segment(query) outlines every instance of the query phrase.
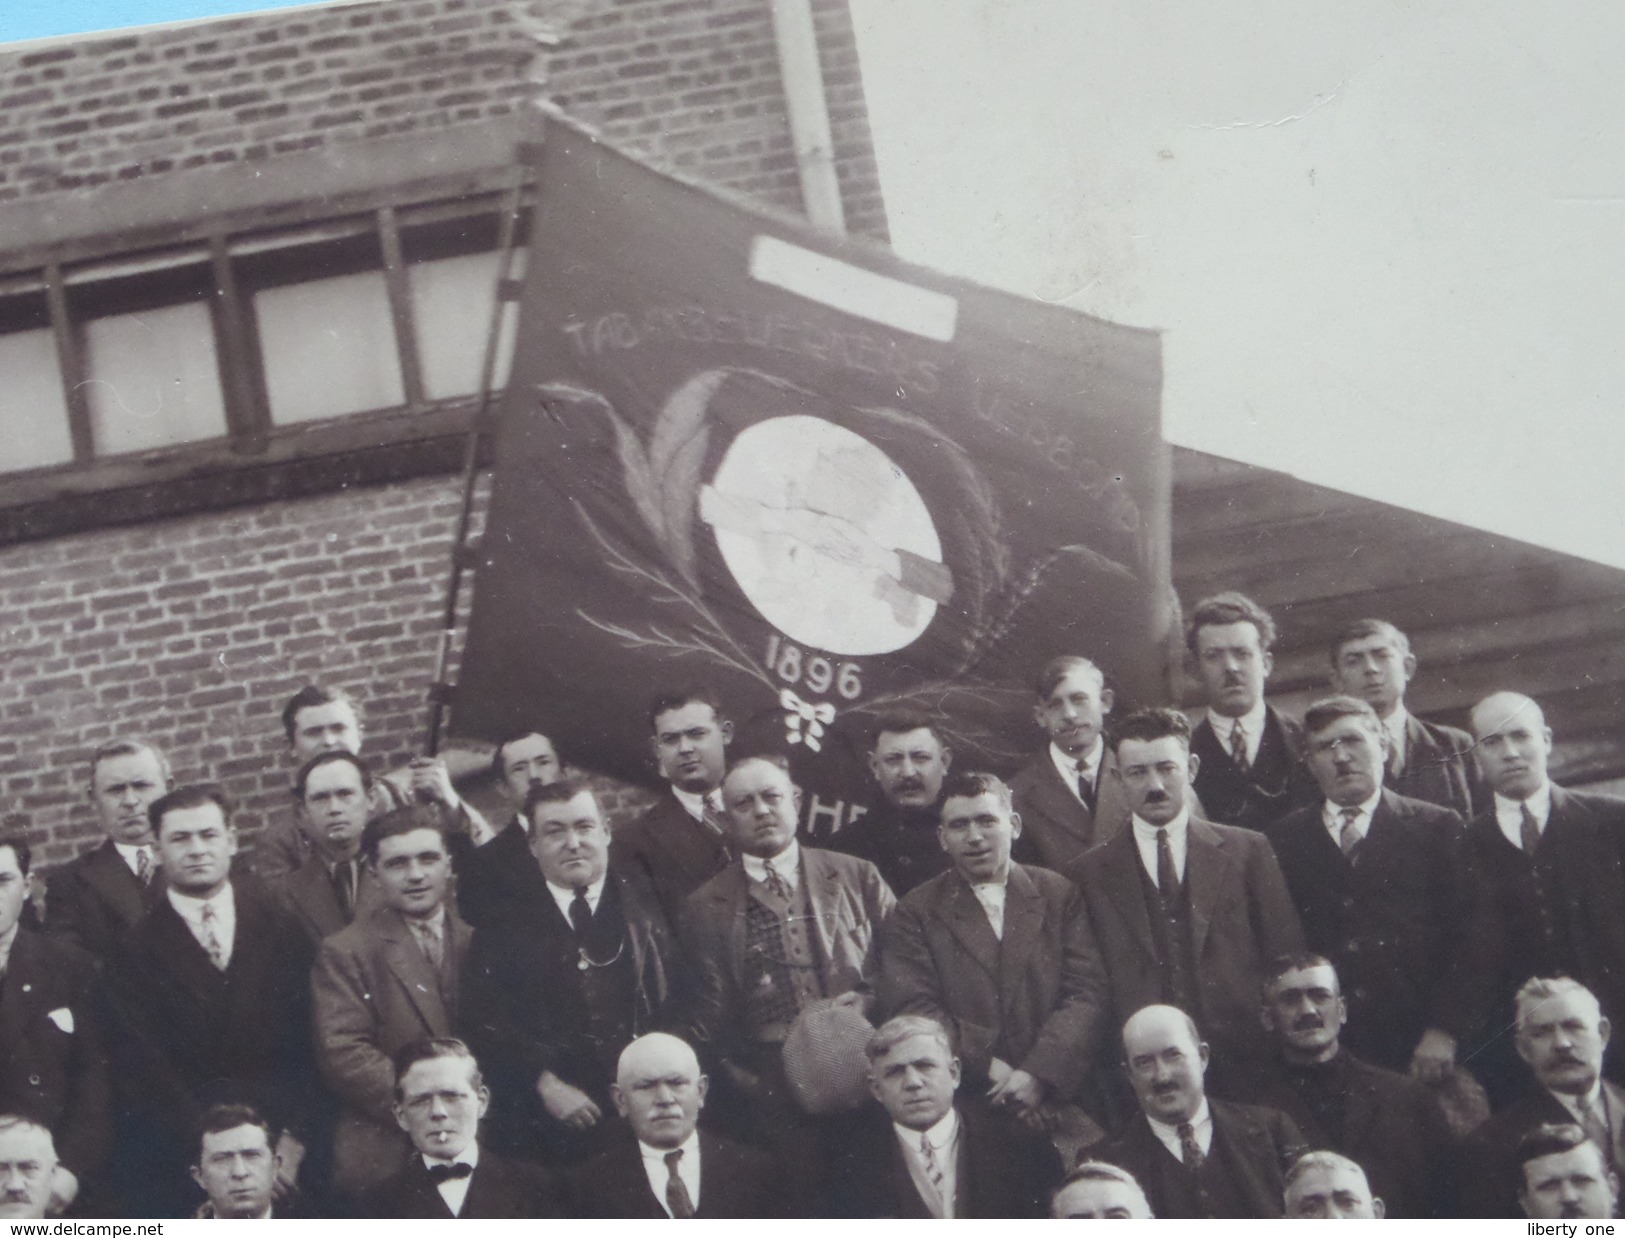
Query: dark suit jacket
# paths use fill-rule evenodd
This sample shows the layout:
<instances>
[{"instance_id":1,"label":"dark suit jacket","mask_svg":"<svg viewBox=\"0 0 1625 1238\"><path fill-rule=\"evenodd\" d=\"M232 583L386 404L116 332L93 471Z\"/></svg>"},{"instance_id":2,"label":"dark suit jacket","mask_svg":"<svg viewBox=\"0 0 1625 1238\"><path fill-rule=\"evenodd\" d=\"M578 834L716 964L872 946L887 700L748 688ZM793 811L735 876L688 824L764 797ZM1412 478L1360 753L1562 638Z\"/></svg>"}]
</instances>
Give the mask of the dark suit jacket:
<instances>
[{"instance_id":1,"label":"dark suit jacket","mask_svg":"<svg viewBox=\"0 0 1625 1238\"><path fill-rule=\"evenodd\" d=\"M1542 1123L1572 1124L1575 1120L1569 1110L1548 1091L1538 1086L1514 1104L1493 1115L1470 1134L1460 1149L1459 1195L1462 1215L1491 1218L1515 1218L1524 1216L1517 1197L1524 1180L1516 1151L1523 1134ZM1625 1115L1625 1090L1605 1080L1603 1086L1607 1093L1607 1107L1615 1129L1616 1156L1625 1149L1620 1147L1620 1124Z\"/></svg>"},{"instance_id":2,"label":"dark suit jacket","mask_svg":"<svg viewBox=\"0 0 1625 1238\"><path fill-rule=\"evenodd\" d=\"M1112 774L1116 759L1109 748L1104 749L1097 781L1095 811L1089 811L1062 778L1047 746L1011 780L1014 806L1021 819L1021 833L1013 849L1013 857L1021 863L1041 866L1059 872L1090 848L1128 827L1131 815L1120 783Z\"/></svg>"},{"instance_id":3,"label":"dark suit jacket","mask_svg":"<svg viewBox=\"0 0 1625 1238\"><path fill-rule=\"evenodd\" d=\"M1278 1218L1284 1213L1284 1173L1308 1149L1292 1120L1277 1110L1257 1106L1233 1104L1208 1098L1215 1131L1208 1158L1229 1168L1231 1184L1244 1202L1243 1218ZM1144 1115L1139 1113L1119 1135L1085 1150L1088 1157L1104 1160L1130 1171L1145 1192L1154 1215L1160 1219L1188 1219L1168 1191L1169 1176L1186 1171L1154 1134Z\"/></svg>"},{"instance_id":4,"label":"dark suit jacket","mask_svg":"<svg viewBox=\"0 0 1625 1238\"><path fill-rule=\"evenodd\" d=\"M727 867L732 857L728 843L709 826L693 818L669 790L656 805L635 821L614 831L610 855L612 868L641 879L643 885L654 892L668 924L678 923L689 895Z\"/></svg>"},{"instance_id":5,"label":"dark suit jacket","mask_svg":"<svg viewBox=\"0 0 1625 1238\"><path fill-rule=\"evenodd\" d=\"M1079 890L1063 877L1046 869L1012 865L1007 883L1003 939L996 936L971 886L956 872L945 873L911 892L898 906L882 934L879 1006L882 1019L905 1013L927 1015L953 1029L967 1072L979 1085L994 1056L1051 1084L1063 1099L1073 1094L1089 1067L1110 1004L1106 973Z\"/></svg>"},{"instance_id":6,"label":"dark suit jacket","mask_svg":"<svg viewBox=\"0 0 1625 1238\"><path fill-rule=\"evenodd\" d=\"M320 853L313 850L311 855L295 870L269 883L270 888L305 932L314 948L325 938L346 928L353 920L344 913L325 862ZM355 917L362 917L381 905L381 898L368 865L363 859L359 864Z\"/></svg>"},{"instance_id":7,"label":"dark suit jacket","mask_svg":"<svg viewBox=\"0 0 1625 1238\"><path fill-rule=\"evenodd\" d=\"M478 927L507 903L526 900L543 893L544 878L529 844L529 836L517 817L484 846L459 849L457 870L457 907L462 918L467 924Z\"/></svg>"},{"instance_id":8,"label":"dark suit jacket","mask_svg":"<svg viewBox=\"0 0 1625 1238\"><path fill-rule=\"evenodd\" d=\"M936 831L939 815L936 805L923 811L898 810L876 792L877 800L870 810L835 833L826 843L829 850L868 861L876 867L887 885L898 898L951 867L951 861L940 845Z\"/></svg>"},{"instance_id":9,"label":"dark suit jacket","mask_svg":"<svg viewBox=\"0 0 1625 1238\"><path fill-rule=\"evenodd\" d=\"M1334 1129L1323 1128L1288 1078L1288 1068L1281 1062L1272 1063L1273 1070L1259 1077L1251 1096L1256 1103L1286 1113L1303 1134L1310 1147L1340 1152L1365 1168L1374 1195L1384 1200L1388 1217L1399 1219L1445 1218L1455 1215L1454 1180L1456 1141L1430 1089L1410 1078L1364 1063L1345 1050L1340 1050L1337 1068L1345 1099L1342 1125Z\"/></svg>"},{"instance_id":10,"label":"dark suit jacket","mask_svg":"<svg viewBox=\"0 0 1625 1238\"><path fill-rule=\"evenodd\" d=\"M84 1183L101 1169L112 1143L110 1078L104 1037L102 1006L94 959L75 947L19 927L0 988L0 1112L28 1116L51 1128L60 1160Z\"/></svg>"},{"instance_id":11,"label":"dark suit jacket","mask_svg":"<svg viewBox=\"0 0 1625 1238\"><path fill-rule=\"evenodd\" d=\"M786 1215L781 1173L772 1158L762 1151L724 1139L703 1130L699 1134L701 1179L696 1219L745 1219L778 1218ZM570 1172L566 1185L566 1215L577 1218L608 1219L670 1219L661 1200L656 1199L643 1166L641 1149L629 1134L617 1140L608 1151Z\"/></svg>"},{"instance_id":12,"label":"dark suit jacket","mask_svg":"<svg viewBox=\"0 0 1625 1238\"><path fill-rule=\"evenodd\" d=\"M1200 759L1194 786L1208 818L1215 822L1257 830L1289 812L1314 801L1320 792L1302 762L1304 741L1300 725L1266 705L1265 721L1256 759L1244 773L1231 758L1227 744L1216 735L1205 713L1192 732L1190 751Z\"/></svg>"},{"instance_id":13,"label":"dark suit jacket","mask_svg":"<svg viewBox=\"0 0 1625 1238\"><path fill-rule=\"evenodd\" d=\"M1477 777L1470 758L1474 740L1466 731L1426 722L1407 712L1404 764L1397 777L1388 773L1384 784L1399 795L1454 809L1465 821L1486 805L1489 793Z\"/></svg>"},{"instance_id":14,"label":"dark suit jacket","mask_svg":"<svg viewBox=\"0 0 1625 1238\"><path fill-rule=\"evenodd\" d=\"M745 1046L742 993L749 969L744 933L750 882L739 860L691 895L680 928L694 974L695 987L692 1020L696 1040L728 1058ZM826 996L833 997L867 986L875 974L880 928L895 905L894 896L872 864L851 857L804 845L800 849L803 876L814 921Z\"/></svg>"},{"instance_id":15,"label":"dark suit jacket","mask_svg":"<svg viewBox=\"0 0 1625 1238\"><path fill-rule=\"evenodd\" d=\"M1014 1121L972 1102L959 1102L960 1129L954 1218L993 1219L1043 1218L1048 1215L1049 1194L1064 1175L1060 1156L1049 1140ZM889 1116L877 1104L869 1108L850 1141L843 1143L830 1166L824 1194L824 1216L854 1219L929 1219L931 1215L912 1180L904 1153Z\"/></svg>"},{"instance_id":16,"label":"dark suit jacket","mask_svg":"<svg viewBox=\"0 0 1625 1238\"><path fill-rule=\"evenodd\" d=\"M1463 824L1454 811L1384 791L1352 865L1323 822L1324 802L1289 814L1266 829L1302 922L1308 948L1334 963L1350 1012L1343 1042L1358 1055L1392 1070L1405 1071L1423 1030L1433 1026L1464 1040L1472 1032L1471 979L1462 974L1470 899Z\"/></svg>"},{"instance_id":17,"label":"dark suit jacket","mask_svg":"<svg viewBox=\"0 0 1625 1238\"><path fill-rule=\"evenodd\" d=\"M550 1177L537 1166L505 1160L482 1145L461 1212L454 1217L425 1168L421 1155L413 1155L403 1171L361 1196L360 1217L374 1219L508 1219L555 1218L561 1215L556 1187Z\"/></svg>"},{"instance_id":18,"label":"dark suit jacket","mask_svg":"<svg viewBox=\"0 0 1625 1238\"><path fill-rule=\"evenodd\" d=\"M44 930L88 951L98 959L105 959L161 895L165 885L161 869L155 873L149 886L143 886L118 853L111 838L48 875Z\"/></svg>"},{"instance_id":19,"label":"dark suit jacket","mask_svg":"<svg viewBox=\"0 0 1625 1238\"><path fill-rule=\"evenodd\" d=\"M1252 831L1217 825L1193 817L1189 823L1185 877L1190 902L1197 977L1202 1009L1194 1014L1216 1057L1243 1059L1258 1052L1260 987L1265 969L1278 956L1303 949L1302 929L1279 866L1266 838ZM1160 965L1140 875L1143 863L1130 828L1081 858L1067 874L1082 889L1094 935L1106 964L1111 996L1110 1022L1100 1041L1110 1070L1119 1059L1115 1039L1128 1017L1143 1006L1163 1002Z\"/></svg>"}]
</instances>

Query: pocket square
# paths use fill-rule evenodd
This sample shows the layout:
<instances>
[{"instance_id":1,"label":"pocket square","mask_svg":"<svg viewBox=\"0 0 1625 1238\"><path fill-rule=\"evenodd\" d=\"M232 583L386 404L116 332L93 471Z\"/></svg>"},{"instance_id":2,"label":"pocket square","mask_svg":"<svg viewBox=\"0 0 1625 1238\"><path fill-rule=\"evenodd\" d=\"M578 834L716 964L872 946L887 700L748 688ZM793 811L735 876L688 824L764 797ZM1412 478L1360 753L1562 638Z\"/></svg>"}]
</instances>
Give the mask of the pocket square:
<instances>
[{"instance_id":1,"label":"pocket square","mask_svg":"<svg viewBox=\"0 0 1625 1238\"><path fill-rule=\"evenodd\" d=\"M75 1029L73 1015L70 1009L66 1007L60 1007L49 1012L47 1016L61 1031L67 1034L72 1034Z\"/></svg>"}]
</instances>

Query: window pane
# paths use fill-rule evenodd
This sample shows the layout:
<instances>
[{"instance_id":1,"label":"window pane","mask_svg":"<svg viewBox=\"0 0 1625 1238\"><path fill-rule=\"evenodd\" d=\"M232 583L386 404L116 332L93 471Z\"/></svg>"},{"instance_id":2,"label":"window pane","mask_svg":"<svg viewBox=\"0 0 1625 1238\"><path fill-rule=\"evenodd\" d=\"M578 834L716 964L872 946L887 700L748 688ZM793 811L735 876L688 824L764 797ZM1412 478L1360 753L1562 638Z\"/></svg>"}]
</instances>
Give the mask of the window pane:
<instances>
[{"instance_id":1,"label":"window pane","mask_svg":"<svg viewBox=\"0 0 1625 1238\"><path fill-rule=\"evenodd\" d=\"M430 399L442 399L478 393L501 255L494 252L412 263L407 269L415 313L416 332L426 394ZM512 361L518 305L505 304L500 334L495 386L505 386Z\"/></svg>"},{"instance_id":2,"label":"window pane","mask_svg":"<svg viewBox=\"0 0 1625 1238\"><path fill-rule=\"evenodd\" d=\"M73 459L67 407L52 332L47 329L23 331L0 335L0 413L0 438L6 445L0 456L0 470L15 471L63 463Z\"/></svg>"},{"instance_id":3,"label":"window pane","mask_svg":"<svg viewBox=\"0 0 1625 1238\"><path fill-rule=\"evenodd\" d=\"M226 423L211 321L207 305L192 303L94 319L85 323L86 394L91 414L93 439L98 456L113 455L225 436Z\"/></svg>"},{"instance_id":4,"label":"window pane","mask_svg":"<svg viewBox=\"0 0 1625 1238\"><path fill-rule=\"evenodd\" d=\"M383 273L368 272L262 289L254 295L272 421L283 425L317 420L360 411L398 406L404 403L404 388Z\"/></svg>"}]
</instances>

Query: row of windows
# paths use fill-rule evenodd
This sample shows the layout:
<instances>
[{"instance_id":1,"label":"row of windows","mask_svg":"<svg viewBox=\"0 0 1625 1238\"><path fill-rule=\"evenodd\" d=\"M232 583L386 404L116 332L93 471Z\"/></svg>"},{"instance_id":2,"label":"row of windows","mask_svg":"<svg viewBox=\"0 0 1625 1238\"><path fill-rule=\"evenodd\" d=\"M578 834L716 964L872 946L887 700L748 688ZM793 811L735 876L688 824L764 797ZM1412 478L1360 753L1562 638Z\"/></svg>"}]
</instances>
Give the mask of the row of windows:
<instances>
[{"instance_id":1,"label":"row of windows","mask_svg":"<svg viewBox=\"0 0 1625 1238\"><path fill-rule=\"evenodd\" d=\"M173 248L13 274L0 281L0 421L6 442L0 469L9 475L224 439L255 441L292 428L378 410L416 411L478 393L500 272L504 200L497 194L478 198L378 210L274 232L243 233ZM516 305L504 307L495 384L504 384L511 361Z\"/></svg>"}]
</instances>

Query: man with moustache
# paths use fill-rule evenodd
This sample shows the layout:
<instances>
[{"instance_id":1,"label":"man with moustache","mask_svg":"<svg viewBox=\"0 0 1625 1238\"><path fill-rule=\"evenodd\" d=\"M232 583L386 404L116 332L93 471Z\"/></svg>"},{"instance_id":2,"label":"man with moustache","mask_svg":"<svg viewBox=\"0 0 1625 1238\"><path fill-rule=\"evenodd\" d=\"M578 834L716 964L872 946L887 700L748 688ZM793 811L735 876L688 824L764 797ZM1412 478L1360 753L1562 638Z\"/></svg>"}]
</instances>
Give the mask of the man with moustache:
<instances>
[{"instance_id":1,"label":"man with moustache","mask_svg":"<svg viewBox=\"0 0 1625 1238\"><path fill-rule=\"evenodd\" d=\"M1479 1031L1461 1048L1497 1108L1507 1105L1528 1086L1529 1076L1504 1035L1514 1020L1513 997L1530 977L1568 975L1588 987L1611 1019L1625 1018L1625 802L1613 796L1571 791L1551 782L1547 770L1554 740L1537 702L1517 693L1496 692L1471 711L1478 763L1493 794L1491 805L1467 826L1467 855L1473 876L1474 896L1465 934L1469 951L1462 970L1479 981Z\"/></svg>"},{"instance_id":2,"label":"man with moustache","mask_svg":"<svg viewBox=\"0 0 1625 1238\"><path fill-rule=\"evenodd\" d=\"M1306 1149L1301 1134L1288 1117L1276 1110L1208 1099L1203 1083L1210 1052L1187 1013L1168 1005L1155 1005L1133 1013L1123 1028L1122 1041L1127 1071L1141 1110L1118 1135L1088 1149L1088 1155L1123 1167L1141 1184L1158 1218L1265 1218L1282 1216L1285 1172Z\"/></svg>"},{"instance_id":3,"label":"man with moustache","mask_svg":"<svg viewBox=\"0 0 1625 1238\"><path fill-rule=\"evenodd\" d=\"M642 883L640 869L621 870L610 858L609 832L596 796L585 781L566 779L530 789L525 810L532 824L532 847L545 884L533 899L505 904L475 930L463 983L463 1029L487 1067L498 1097L489 1135L499 1150L552 1165L590 1160L621 1134L610 1094L620 1048L640 1034L680 1023L677 950L654 893Z\"/></svg>"},{"instance_id":4,"label":"man with moustache","mask_svg":"<svg viewBox=\"0 0 1625 1238\"><path fill-rule=\"evenodd\" d=\"M360 850L382 903L321 944L312 978L318 1063L327 1082L344 1104L334 1134L334 1187L347 1194L360 1193L403 1167L411 1147L394 1119L394 1056L418 1040L451 1037L458 1029L458 995L472 932L447 903L452 863L440 814L428 805L411 805L370 821L363 832Z\"/></svg>"},{"instance_id":5,"label":"man with moustache","mask_svg":"<svg viewBox=\"0 0 1625 1238\"><path fill-rule=\"evenodd\" d=\"M1475 980L1462 970L1471 895L1462 822L1453 810L1402 796L1383 786L1384 759L1390 739L1372 707L1358 698L1343 696L1316 701L1305 713L1307 764L1321 790L1321 803L1294 811L1265 828L1304 927L1308 947L1332 960L1346 985L1348 1026L1343 1038L1350 1049L1375 1065L1435 1082L1454 1068L1457 1043L1472 1033Z\"/></svg>"},{"instance_id":6,"label":"man with moustache","mask_svg":"<svg viewBox=\"0 0 1625 1238\"><path fill-rule=\"evenodd\" d=\"M458 862L458 910L467 924L476 925L488 918L494 908L505 901L528 898L540 892L542 878L530 846L530 827L522 808L531 789L554 782L564 775L553 740L533 730L510 735L497 744L491 759L492 770L515 813L511 821L489 841L477 847L465 848Z\"/></svg>"},{"instance_id":7,"label":"man with moustache","mask_svg":"<svg viewBox=\"0 0 1625 1238\"><path fill-rule=\"evenodd\" d=\"M1257 830L1313 798L1313 785L1301 766L1302 734L1296 724L1265 703L1264 686L1273 665L1271 649L1277 633L1272 618L1255 601L1239 593L1227 592L1199 601L1186 630L1186 669L1201 682L1206 699L1205 715L1190 736L1190 749L1200 762L1193 787L1213 822Z\"/></svg>"},{"instance_id":8,"label":"man with moustache","mask_svg":"<svg viewBox=\"0 0 1625 1238\"><path fill-rule=\"evenodd\" d=\"M1619 1186L1618 1173L1608 1166L1601 1150L1574 1124L1544 1124L1529 1131L1519 1143L1520 1175L1519 1201L1526 1216L1535 1221L1614 1218L1617 1214Z\"/></svg>"},{"instance_id":9,"label":"man with moustache","mask_svg":"<svg viewBox=\"0 0 1625 1238\"><path fill-rule=\"evenodd\" d=\"M1120 783L1110 774L1114 763L1102 738L1105 720L1115 701L1100 669L1086 658L1070 655L1055 658L1045 665L1037 679L1034 719L1050 738L1046 749L1011 781L1015 810L1023 823L1014 854L1021 863L1039 865L1059 872L1089 848L1124 829L1130 817Z\"/></svg>"},{"instance_id":10,"label":"man with moustache","mask_svg":"<svg viewBox=\"0 0 1625 1238\"><path fill-rule=\"evenodd\" d=\"M1336 1152L1316 1151L1301 1156L1287 1175L1283 1212L1288 1219L1382 1219L1389 1215L1383 1199L1374 1196L1364 1170L1353 1160Z\"/></svg>"},{"instance_id":11,"label":"man with moustache","mask_svg":"<svg viewBox=\"0 0 1625 1238\"><path fill-rule=\"evenodd\" d=\"M657 696L650 708L651 745L660 776L669 783L669 792L637 820L616 830L611 857L616 870L636 877L656 895L667 923L677 924L689 895L727 867L732 859L720 788L733 735L733 722L724 715L718 696L707 686L695 686Z\"/></svg>"},{"instance_id":12,"label":"man with moustache","mask_svg":"<svg viewBox=\"0 0 1625 1238\"><path fill-rule=\"evenodd\" d=\"M1263 991L1262 1018L1274 1050L1273 1060L1248 1090L1249 1099L1287 1114L1313 1147L1341 1153L1359 1163L1386 1204L1389 1216L1404 1219L1454 1216L1453 1171L1454 1137L1432 1092L1414 1079L1371 1065L1355 1056L1339 1040L1348 1014L1335 969L1321 956L1306 954L1277 960Z\"/></svg>"},{"instance_id":13,"label":"man with moustache","mask_svg":"<svg viewBox=\"0 0 1625 1238\"><path fill-rule=\"evenodd\" d=\"M2 1114L0 1118L0 1218L8 1222L42 1219L53 1210L53 1201L60 1193L60 1167L50 1131L29 1119L13 1114Z\"/></svg>"},{"instance_id":14,"label":"man with moustache","mask_svg":"<svg viewBox=\"0 0 1625 1238\"><path fill-rule=\"evenodd\" d=\"M990 773L951 774L945 784L938 837L954 867L904 896L882 934L879 1004L884 1015L913 1014L935 1019L952 1030L965 1063L968 1084L995 1105L1037 1123L1046 1104L1073 1100L1096 1050L1096 1040L1108 1005L1107 978L1079 890L1058 873L1011 863L1011 847L1022 826L1006 786Z\"/></svg>"},{"instance_id":15,"label":"man with moustache","mask_svg":"<svg viewBox=\"0 0 1625 1238\"><path fill-rule=\"evenodd\" d=\"M835 834L829 848L873 863L898 898L946 870L950 865L936 838L941 789L954 757L937 723L922 715L898 714L880 718L868 763L882 797L869 811Z\"/></svg>"},{"instance_id":16,"label":"man with moustache","mask_svg":"<svg viewBox=\"0 0 1625 1238\"><path fill-rule=\"evenodd\" d=\"M1594 995L1572 978L1531 979L1517 992L1516 1050L1531 1069L1537 1083L1517 1101L1495 1114L1469 1135L1462 1152L1461 1204L1468 1215L1487 1217L1518 1217L1519 1144L1528 1132L1544 1123L1577 1124L1598 1147L1608 1169L1616 1173L1625 1157L1625 1090L1602 1078L1603 1056L1611 1035L1610 1021L1602 1014Z\"/></svg>"},{"instance_id":17,"label":"man with moustache","mask_svg":"<svg viewBox=\"0 0 1625 1238\"><path fill-rule=\"evenodd\" d=\"M574 1217L619 1219L770 1218L785 1214L782 1173L767 1154L696 1128L709 1085L693 1050L685 1041L665 1033L652 1033L636 1039L622 1051L612 1094L618 1112L630 1128L630 1135L617 1140L607 1152L571 1173L569 1214Z\"/></svg>"},{"instance_id":18,"label":"man with moustache","mask_svg":"<svg viewBox=\"0 0 1625 1238\"><path fill-rule=\"evenodd\" d=\"M297 869L274 882L271 886L306 932L313 948L377 905L377 893L372 875L364 867L360 853L361 834L368 820L373 779L365 765L349 751L337 750L318 754L298 770L294 787L301 823L311 844L309 856Z\"/></svg>"},{"instance_id":19,"label":"man with moustache","mask_svg":"<svg viewBox=\"0 0 1625 1238\"><path fill-rule=\"evenodd\" d=\"M1084 1160L1069 1172L1055 1192L1051 1204L1050 1215L1052 1219L1153 1219L1154 1215L1141 1187L1127 1171L1103 1161Z\"/></svg>"},{"instance_id":20,"label":"man with moustache","mask_svg":"<svg viewBox=\"0 0 1625 1238\"><path fill-rule=\"evenodd\" d=\"M1405 689L1416 673L1417 662L1406 634L1385 620L1365 619L1346 624L1330 641L1331 685L1335 692L1367 702L1375 712L1387 737L1384 784L1397 794L1452 809L1468 820L1481 804L1485 791L1471 768L1472 737L1459 729L1422 721L1406 710Z\"/></svg>"},{"instance_id":21,"label":"man with moustache","mask_svg":"<svg viewBox=\"0 0 1625 1238\"><path fill-rule=\"evenodd\" d=\"M478 1125L489 1107L490 1096L473 1055L459 1039L437 1038L410 1045L396 1057L395 1118L415 1149L402 1170L363 1196L361 1216L376 1219L545 1219L559 1216L557 1188L540 1168L504 1159L481 1144Z\"/></svg>"},{"instance_id":22,"label":"man with moustache","mask_svg":"<svg viewBox=\"0 0 1625 1238\"><path fill-rule=\"evenodd\" d=\"M171 771L161 751L141 741L122 739L101 747L92 757L89 794L106 841L51 873L47 880L45 931L84 949L101 961L162 895L164 883L147 814L148 806L167 791Z\"/></svg>"}]
</instances>

